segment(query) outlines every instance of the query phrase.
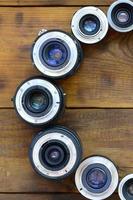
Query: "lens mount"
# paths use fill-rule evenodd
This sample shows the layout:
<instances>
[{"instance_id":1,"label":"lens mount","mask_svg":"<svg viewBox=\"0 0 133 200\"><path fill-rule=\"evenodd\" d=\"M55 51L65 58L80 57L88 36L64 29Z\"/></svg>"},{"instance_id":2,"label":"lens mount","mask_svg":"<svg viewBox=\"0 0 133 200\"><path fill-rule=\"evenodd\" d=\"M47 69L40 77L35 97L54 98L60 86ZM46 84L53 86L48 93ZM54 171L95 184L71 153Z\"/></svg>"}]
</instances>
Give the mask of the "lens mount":
<instances>
[{"instance_id":1,"label":"lens mount","mask_svg":"<svg viewBox=\"0 0 133 200\"><path fill-rule=\"evenodd\" d=\"M132 200L133 198L133 174L128 174L130 175L125 176L121 181L119 185L118 191L120 199L123 200Z\"/></svg>"},{"instance_id":2,"label":"lens mount","mask_svg":"<svg viewBox=\"0 0 133 200\"><path fill-rule=\"evenodd\" d=\"M58 30L52 30L48 31L42 32L42 34L38 36L33 45L31 55L32 53L32 60L35 67L47 77L49 77L55 79L63 78L72 75L78 67L81 61L82 57L82 50L79 42L72 36L65 32Z\"/></svg>"},{"instance_id":3,"label":"lens mount","mask_svg":"<svg viewBox=\"0 0 133 200\"><path fill-rule=\"evenodd\" d=\"M119 32L128 32L133 30L133 2L129 0L118 0L114 2L109 8L107 14L108 20L111 27L115 30Z\"/></svg>"},{"instance_id":4,"label":"lens mount","mask_svg":"<svg viewBox=\"0 0 133 200\"><path fill-rule=\"evenodd\" d=\"M107 198L112 195L112 194L115 190L117 188L118 182L119 179L117 170L115 166L111 161L104 157L100 156L93 156L84 160L79 166L76 172L75 178L75 182L78 190L83 196L89 199L96 200L106 199Z\"/></svg>"},{"instance_id":5,"label":"lens mount","mask_svg":"<svg viewBox=\"0 0 133 200\"><path fill-rule=\"evenodd\" d=\"M63 94L64 96L63 91L52 83L45 79L41 77L35 77L27 80L22 83L18 88L15 95L14 100L14 106L17 112L22 119L31 124L36 125L43 125L47 124L56 118L61 112L63 108L64 99Z\"/></svg>"},{"instance_id":6,"label":"lens mount","mask_svg":"<svg viewBox=\"0 0 133 200\"><path fill-rule=\"evenodd\" d=\"M64 127L59 126L55 126L57 127L50 128L46 130L39 133L32 141L29 152L29 157L32 165L35 171L42 176L49 179L60 179L64 178L68 176L73 172L75 171L78 166L81 159L82 151L81 145L76 133Z\"/></svg>"},{"instance_id":7,"label":"lens mount","mask_svg":"<svg viewBox=\"0 0 133 200\"><path fill-rule=\"evenodd\" d=\"M87 44L93 44L99 42L106 36L108 29L108 23L107 18L103 11L96 7L88 6L89 7L84 7L78 10L74 15L72 19L71 26L72 31L75 37L80 41Z\"/></svg>"}]
</instances>

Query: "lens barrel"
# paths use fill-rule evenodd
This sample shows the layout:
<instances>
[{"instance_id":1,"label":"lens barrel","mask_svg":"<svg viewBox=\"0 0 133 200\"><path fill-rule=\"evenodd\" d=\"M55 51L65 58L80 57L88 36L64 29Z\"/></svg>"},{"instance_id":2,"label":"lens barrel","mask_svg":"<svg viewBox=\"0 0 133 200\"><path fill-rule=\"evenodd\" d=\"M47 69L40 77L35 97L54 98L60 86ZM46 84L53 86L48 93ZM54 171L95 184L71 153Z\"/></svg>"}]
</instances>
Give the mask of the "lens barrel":
<instances>
[{"instance_id":1,"label":"lens barrel","mask_svg":"<svg viewBox=\"0 0 133 200\"><path fill-rule=\"evenodd\" d=\"M60 126L56 126L43 131L42 131L34 138L33 139L30 148L29 154L29 158L33 167L36 172L45 178L56 180L65 178L75 171L79 164L81 159L82 153L82 149L81 144L75 132L65 127Z\"/></svg>"},{"instance_id":2,"label":"lens barrel","mask_svg":"<svg viewBox=\"0 0 133 200\"><path fill-rule=\"evenodd\" d=\"M27 122L33 125L46 125L48 124L59 116L63 110L64 106L64 94L61 88L57 87L56 85L41 77L35 77L24 81L17 89L17 90L13 99L14 105L15 108L20 117Z\"/></svg>"},{"instance_id":3,"label":"lens barrel","mask_svg":"<svg viewBox=\"0 0 133 200\"><path fill-rule=\"evenodd\" d=\"M72 19L71 26L72 31L75 37L80 41L87 44L93 44L99 42L106 36L108 29L108 23L107 18L103 11L96 7L88 6L80 9L75 13Z\"/></svg>"},{"instance_id":4,"label":"lens barrel","mask_svg":"<svg viewBox=\"0 0 133 200\"><path fill-rule=\"evenodd\" d=\"M93 156L84 160L79 166L76 172L75 178L75 182L78 190L82 195L88 199L94 200L98 200L105 199L112 195L112 194L115 190L117 187L119 178L118 177L118 173L116 168L114 164L108 159L104 157L100 156Z\"/></svg>"},{"instance_id":5,"label":"lens barrel","mask_svg":"<svg viewBox=\"0 0 133 200\"><path fill-rule=\"evenodd\" d=\"M42 31L37 38L34 43L32 47L32 53L31 51L33 65L41 72L42 72L44 76L55 79L64 78L73 74L80 64L80 63L82 59L82 50L80 44L77 40L77 39L72 36L69 34L60 30L52 30L48 31Z\"/></svg>"},{"instance_id":6,"label":"lens barrel","mask_svg":"<svg viewBox=\"0 0 133 200\"><path fill-rule=\"evenodd\" d=\"M119 32L126 32L133 31L133 2L129 0L118 0L114 2L109 8L107 14L108 20L111 27L115 30Z\"/></svg>"},{"instance_id":7,"label":"lens barrel","mask_svg":"<svg viewBox=\"0 0 133 200\"><path fill-rule=\"evenodd\" d=\"M123 200L133 200L133 174L128 174L130 175L125 176L121 181L119 185L119 189L118 190L120 199Z\"/></svg>"}]
</instances>

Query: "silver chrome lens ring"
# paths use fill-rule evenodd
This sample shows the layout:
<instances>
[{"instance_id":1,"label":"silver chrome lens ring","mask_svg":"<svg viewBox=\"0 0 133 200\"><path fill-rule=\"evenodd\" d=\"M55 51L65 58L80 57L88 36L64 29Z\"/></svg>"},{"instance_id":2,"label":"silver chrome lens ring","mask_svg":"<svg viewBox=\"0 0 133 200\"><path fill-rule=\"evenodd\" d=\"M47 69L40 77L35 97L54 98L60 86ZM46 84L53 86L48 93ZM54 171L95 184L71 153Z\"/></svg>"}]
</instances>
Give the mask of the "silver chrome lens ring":
<instances>
[{"instance_id":1,"label":"silver chrome lens ring","mask_svg":"<svg viewBox=\"0 0 133 200\"><path fill-rule=\"evenodd\" d=\"M34 125L42 125L46 124L55 118L61 110L63 98L63 95L61 91L54 85L50 82L42 78L33 78L26 80L17 90L16 94L14 98L14 102L15 108L18 113L25 121ZM51 95L52 99L52 105L49 111L46 115L43 115L39 117L30 115L29 112L28 114L24 108L22 100L25 93L29 88L33 87L34 86L39 86L43 87L48 90Z\"/></svg>"},{"instance_id":2,"label":"silver chrome lens ring","mask_svg":"<svg viewBox=\"0 0 133 200\"><path fill-rule=\"evenodd\" d=\"M131 5L133 8L133 2L129 0L118 0L114 2L109 8L107 13L107 17L110 25L113 29L119 32L128 32L133 30L133 23L131 26L124 28L118 26L113 22L112 17L112 12L115 7L120 4L122 4L122 3ZM132 14L133 16L133 13L131 13Z\"/></svg>"},{"instance_id":3,"label":"silver chrome lens ring","mask_svg":"<svg viewBox=\"0 0 133 200\"><path fill-rule=\"evenodd\" d=\"M75 13L72 19L71 26L72 31L75 37L80 41L87 44L92 44L96 43L100 41L104 38L107 33L108 29L108 23L107 18L103 11L96 7L89 6L80 9ZM98 32L94 35L86 35L82 32L81 31L79 27L79 23L82 18L86 15L88 15L89 14L96 16L99 19L100 23L100 28Z\"/></svg>"},{"instance_id":4,"label":"silver chrome lens ring","mask_svg":"<svg viewBox=\"0 0 133 200\"><path fill-rule=\"evenodd\" d=\"M82 50L80 45L78 41L74 38L65 32L57 30L49 30L51 31L47 31L40 35L36 40L33 45L32 52L32 57L33 63L39 71L43 73L45 76L56 79L65 77L71 75L78 67L82 58ZM49 68L42 63L39 52L40 52L40 49L44 43L45 41L45 43L51 39L54 40L54 39L59 40L63 43L67 45L69 49L70 53L68 62L62 67L58 69L54 69Z\"/></svg>"},{"instance_id":5,"label":"silver chrome lens ring","mask_svg":"<svg viewBox=\"0 0 133 200\"><path fill-rule=\"evenodd\" d=\"M120 199L123 200L128 200L124 197L123 192L123 188L125 184L128 180L133 179L133 174L128 174L130 175L125 176L121 181L119 185L118 191Z\"/></svg>"},{"instance_id":6,"label":"silver chrome lens ring","mask_svg":"<svg viewBox=\"0 0 133 200\"><path fill-rule=\"evenodd\" d=\"M105 199L112 195L116 188L117 188L119 177L118 179L118 174L117 170L115 166L111 161L104 157L100 156L93 156L86 159L81 163L76 172L75 179L75 181L78 191L85 197L92 200L98 200ZM82 181L82 177L83 173L88 166L94 164L100 164L105 165L110 172L112 177L111 183L107 190L101 193L93 193L88 191L84 186Z\"/></svg>"},{"instance_id":7,"label":"silver chrome lens ring","mask_svg":"<svg viewBox=\"0 0 133 200\"><path fill-rule=\"evenodd\" d=\"M43 132L41 132L34 138L30 147L29 156L31 163L35 171L41 175L42 176L49 179L61 179L66 177L72 173L78 166L81 158L82 152L80 141L75 133L64 127L57 126L46 130ZM51 170L45 167L40 160L40 158L39 153L42 146L47 143L51 141L55 141L55 140L63 143L62 144L66 145L69 151L69 159L66 165L62 168L59 170Z\"/></svg>"}]
</instances>

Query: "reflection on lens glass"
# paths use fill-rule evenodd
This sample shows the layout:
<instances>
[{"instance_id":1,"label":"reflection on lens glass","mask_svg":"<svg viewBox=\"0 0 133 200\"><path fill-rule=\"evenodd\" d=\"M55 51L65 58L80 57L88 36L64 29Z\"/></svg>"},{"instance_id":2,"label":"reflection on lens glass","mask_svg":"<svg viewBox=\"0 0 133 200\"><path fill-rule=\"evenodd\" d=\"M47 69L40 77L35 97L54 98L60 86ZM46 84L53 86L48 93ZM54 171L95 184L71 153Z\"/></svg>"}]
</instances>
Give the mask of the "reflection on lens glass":
<instances>
[{"instance_id":1,"label":"reflection on lens glass","mask_svg":"<svg viewBox=\"0 0 133 200\"><path fill-rule=\"evenodd\" d=\"M97 33L99 31L100 27L100 22L97 16L91 14L87 14L89 15L86 15L82 18L81 19L79 23L79 27L82 32L87 35L93 35Z\"/></svg>"},{"instance_id":2,"label":"reflection on lens glass","mask_svg":"<svg viewBox=\"0 0 133 200\"><path fill-rule=\"evenodd\" d=\"M95 168L95 169L90 170L90 172L88 172L87 179L87 181L90 187L94 189L100 189L104 187L107 181L107 176L105 172L99 168Z\"/></svg>"},{"instance_id":3,"label":"reflection on lens glass","mask_svg":"<svg viewBox=\"0 0 133 200\"><path fill-rule=\"evenodd\" d=\"M31 94L30 99L30 101L31 107L37 110L43 107L47 106L47 100L45 96L40 92L38 92Z\"/></svg>"},{"instance_id":4,"label":"reflection on lens glass","mask_svg":"<svg viewBox=\"0 0 133 200\"><path fill-rule=\"evenodd\" d=\"M59 160L60 156L60 152L56 149L55 149L51 150L51 152L49 154L49 158L54 161L55 161Z\"/></svg>"},{"instance_id":5,"label":"reflection on lens glass","mask_svg":"<svg viewBox=\"0 0 133 200\"><path fill-rule=\"evenodd\" d=\"M52 42L47 45L46 46L44 49L44 56L43 54L44 62L45 60L47 64L53 67L57 67L63 64L64 64L64 63L66 60L68 55L66 47L62 44L58 42Z\"/></svg>"},{"instance_id":6,"label":"reflection on lens glass","mask_svg":"<svg viewBox=\"0 0 133 200\"><path fill-rule=\"evenodd\" d=\"M83 24L84 29L89 32L91 32L95 31L95 30L97 26L96 22L88 19L89 20L85 20Z\"/></svg>"},{"instance_id":7,"label":"reflection on lens glass","mask_svg":"<svg viewBox=\"0 0 133 200\"><path fill-rule=\"evenodd\" d=\"M133 193L133 183L131 183L128 187L128 191L129 195L131 195L132 197Z\"/></svg>"},{"instance_id":8,"label":"reflection on lens glass","mask_svg":"<svg viewBox=\"0 0 133 200\"><path fill-rule=\"evenodd\" d=\"M129 16L128 12L124 11L120 11L119 13L118 11L117 18L120 23L125 23L129 20Z\"/></svg>"}]
</instances>

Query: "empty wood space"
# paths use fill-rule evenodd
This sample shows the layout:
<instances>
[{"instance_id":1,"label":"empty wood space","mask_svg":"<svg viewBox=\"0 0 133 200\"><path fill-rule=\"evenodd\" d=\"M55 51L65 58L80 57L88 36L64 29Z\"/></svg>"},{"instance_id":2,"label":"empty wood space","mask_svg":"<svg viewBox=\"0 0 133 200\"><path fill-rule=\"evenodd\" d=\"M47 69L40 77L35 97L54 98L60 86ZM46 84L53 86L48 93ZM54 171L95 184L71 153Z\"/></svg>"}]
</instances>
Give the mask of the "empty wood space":
<instances>
[{"instance_id":1,"label":"empty wood space","mask_svg":"<svg viewBox=\"0 0 133 200\"><path fill-rule=\"evenodd\" d=\"M32 66L30 54L32 44L38 33L42 28L49 29L60 29L71 33L70 23L74 12L82 6L89 5L94 5L99 7L106 13L109 6L114 0L63 0L1 0L0 3L0 200L44 200L83 200L84 198L77 192L74 181L74 175L64 180L57 182L49 181L37 175L33 170L28 159L28 149L32 139L42 128L34 128L19 119L13 108L12 98L18 85L24 80L32 76L40 75L37 69ZM99 43L94 45L82 45L84 53L84 59L77 72L71 77L64 80L56 81L64 90L67 95L66 100L66 112L56 121L52 125L60 124L75 130L79 136L81 140L83 148L83 158L93 155L101 155L109 157L117 165L121 180L126 174L133 173L133 32L123 34L114 31L110 28L108 33L105 39ZM118 196L117 192L107 200L119 200Z\"/></svg>"},{"instance_id":2,"label":"empty wood space","mask_svg":"<svg viewBox=\"0 0 133 200\"><path fill-rule=\"evenodd\" d=\"M1 0L0 3L1 6L56 6L58 5L63 6L63 5L68 6L72 6L79 5L77 6L94 5L109 5L114 1L112 0L62 0L64 1L60 0Z\"/></svg>"}]
</instances>

